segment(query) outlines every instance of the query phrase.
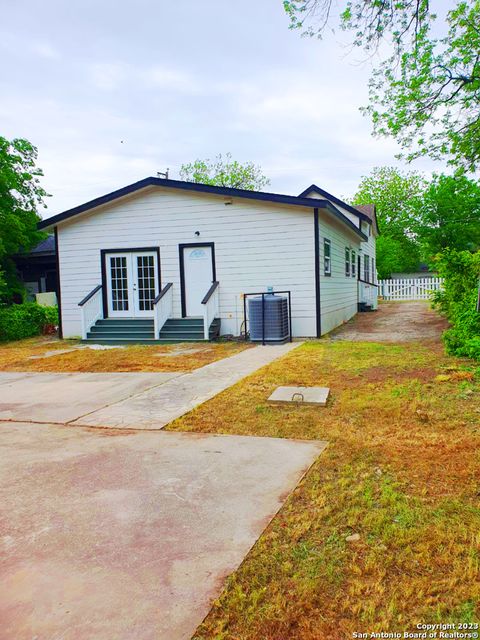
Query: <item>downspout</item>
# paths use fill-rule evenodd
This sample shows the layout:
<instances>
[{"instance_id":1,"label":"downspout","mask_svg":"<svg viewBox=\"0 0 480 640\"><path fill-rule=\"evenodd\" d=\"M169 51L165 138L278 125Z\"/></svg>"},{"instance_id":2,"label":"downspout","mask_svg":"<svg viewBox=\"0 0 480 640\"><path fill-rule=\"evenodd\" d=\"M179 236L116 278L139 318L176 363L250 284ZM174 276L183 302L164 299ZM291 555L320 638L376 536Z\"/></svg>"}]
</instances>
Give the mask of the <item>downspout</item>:
<instances>
[{"instance_id":1,"label":"downspout","mask_svg":"<svg viewBox=\"0 0 480 640\"><path fill-rule=\"evenodd\" d=\"M315 291L316 313L316 334L317 338L321 338L321 310L320 287L320 247L319 224L319 219L318 208L314 208L314 232L315 274Z\"/></svg>"},{"instance_id":2,"label":"downspout","mask_svg":"<svg viewBox=\"0 0 480 640\"><path fill-rule=\"evenodd\" d=\"M56 290L57 298L58 316L59 320L58 331L59 338L62 339L63 337L62 315L61 298L61 278L60 269L59 248L58 229L55 225L54 230L55 250L56 256L57 282L57 292Z\"/></svg>"}]
</instances>

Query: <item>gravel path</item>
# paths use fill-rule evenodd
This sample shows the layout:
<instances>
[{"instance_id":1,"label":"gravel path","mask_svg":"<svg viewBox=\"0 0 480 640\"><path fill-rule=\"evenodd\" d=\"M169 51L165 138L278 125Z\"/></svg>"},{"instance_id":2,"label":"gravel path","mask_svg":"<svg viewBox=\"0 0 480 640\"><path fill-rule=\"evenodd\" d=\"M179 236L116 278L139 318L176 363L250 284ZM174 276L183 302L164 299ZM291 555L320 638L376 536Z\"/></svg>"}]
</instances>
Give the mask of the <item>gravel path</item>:
<instances>
[{"instance_id":1,"label":"gravel path","mask_svg":"<svg viewBox=\"0 0 480 640\"><path fill-rule=\"evenodd\" d=\"M425 301L413 301L409 302L384 302L379 305L378 312L358 313L355 318L330 335L332 340L384 342L403 342L433 340L439 340L443 331L448 327L447 322L437 313L430 308L430 303Z\"/></svg>"}]
</instances>

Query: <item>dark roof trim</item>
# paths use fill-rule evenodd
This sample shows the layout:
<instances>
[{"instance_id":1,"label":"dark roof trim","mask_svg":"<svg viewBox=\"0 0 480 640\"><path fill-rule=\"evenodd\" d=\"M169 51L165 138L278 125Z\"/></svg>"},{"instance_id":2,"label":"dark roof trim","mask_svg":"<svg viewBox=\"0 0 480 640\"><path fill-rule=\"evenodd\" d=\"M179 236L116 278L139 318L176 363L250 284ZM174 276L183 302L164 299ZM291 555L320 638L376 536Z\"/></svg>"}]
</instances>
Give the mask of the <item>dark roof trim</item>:
<instances>
[{"instance_id":1,"label":"dark roof trim","mask_svg":"<svg viewBox=\"0 0 480 640\"><path fill-rule=\"evenodd\" d=\"M314 184L312 185L299 194L299 198L305 198L309 192L313 191L334 202L338 205L343 207L363 220L367 222L372 223L372 219L362 212L358 210L353 206L332 195Z\"/></svg>"},{"instance_id":2,"label":"dark roof trim","mask_svg":"<svg viewBox=\"0 0 480 640\"><path fill-rule=\"evenodd\" d=\"M317 199L313 198L308 200L312 203L312 207L316 202L318 206L313 208L323 209L334 215L338 220L344 224L363 240L367 242L368 238L349 218L348 218L340 211L333 205L327 201L327 202ZM322 203L319 207L318 203Z\"/></svg>"},{"instance_id":3,"label":"dark roof trim","mask_svg":"<svg viewBox=\"0 0 480 640\"><path fill-rule=\"evenodd\" d=\"M322 208L328 211L357 234L366 239L364 235L346 216L327 200L323 200L278 194L215 186L176 180L148 177L139 181L51 217L41 221L38 226L39 229L47 229L75 216L129 195L145 188L153 186L190 191L270 202L288 205L315 208ZM359 216L364 215L358 212Z\"/></svg>"}]
</instances>

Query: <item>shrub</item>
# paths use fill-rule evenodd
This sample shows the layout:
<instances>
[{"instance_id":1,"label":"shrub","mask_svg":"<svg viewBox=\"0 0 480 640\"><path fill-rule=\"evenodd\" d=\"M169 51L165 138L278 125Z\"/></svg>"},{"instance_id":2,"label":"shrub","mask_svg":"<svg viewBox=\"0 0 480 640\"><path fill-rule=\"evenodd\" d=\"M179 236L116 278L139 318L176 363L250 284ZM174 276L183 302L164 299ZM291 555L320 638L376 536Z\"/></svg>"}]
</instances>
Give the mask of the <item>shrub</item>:
<instances>
[{"instance_id":1,"label":"shrub","mask_svg":"<svg viewBox=\"0 0 480 640\"><path fill-rule=\"evenodd\" d=\"M449 320L451 327L444 334L443 338L448 352L460 356L480 359L480 314L477 310L477 301L480 273L480 251L473 254L467 251L447 250L435 258L439 275L445 279L444 289L434 295L434 304Z\"/></svg>"},{"instance_id":2,"label":"shrub","mask_svg":"<svg viewBox=\"0 0 480 640\"><path fill-rule=\"evenodd\" d=\"M47 307L41 306L34 302L29 303L0 307L0 341L16 340L41 334L47 325L58 325L58 312L57 307Z\"/></svg>"}]
</instances>

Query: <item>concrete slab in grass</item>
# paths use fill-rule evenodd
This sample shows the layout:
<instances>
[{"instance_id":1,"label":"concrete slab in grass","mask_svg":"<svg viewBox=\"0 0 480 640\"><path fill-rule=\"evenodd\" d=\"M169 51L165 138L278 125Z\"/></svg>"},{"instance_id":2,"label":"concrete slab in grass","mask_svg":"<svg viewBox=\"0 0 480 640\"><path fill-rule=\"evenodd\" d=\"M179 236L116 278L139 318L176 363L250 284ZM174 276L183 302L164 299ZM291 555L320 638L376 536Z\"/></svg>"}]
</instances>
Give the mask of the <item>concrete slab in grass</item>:
<instances>
[{"instance_id":1,"label":"concrete slab in grass","mask_svg":"<svg viewBox=\"0 0 480 640\"><path fill-rule=\"evenodd\" d=\"M91 639L188 640L220 593L226 576L236 569L293 488L324 448L326 443L267 438L159 432L137 432L72 429L64 426L1 422L0 428L0 513L2 550L0 563L2 640L30 640L34 638Z\"/></svg>"},{"instance_id":2,"label":"concrete slab in grass","mask_svg":"<svg viewBox=\"0 0 480 640\"><path fill-rule=\"evenodd\" d=\"M63 423L71 421L91 412L162 384L181 374L177 373L136 373L0 373L0 420L30 421Z\"/></svg>"},{"instance_id":3,"label":"concrete slab in grass","mask_svg":"<svg viewBox=\"0 0 480 640\"><path fill-rule=\"evenodd\" d=\"M293 403L311 405L326 406L329 395L330 389L325 387L313 387L291 386L280 386L274 391L268 399L269 402L277 404Z\"/></svg>"}]
</instances>

